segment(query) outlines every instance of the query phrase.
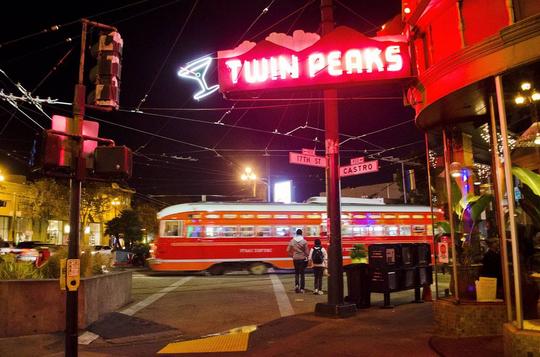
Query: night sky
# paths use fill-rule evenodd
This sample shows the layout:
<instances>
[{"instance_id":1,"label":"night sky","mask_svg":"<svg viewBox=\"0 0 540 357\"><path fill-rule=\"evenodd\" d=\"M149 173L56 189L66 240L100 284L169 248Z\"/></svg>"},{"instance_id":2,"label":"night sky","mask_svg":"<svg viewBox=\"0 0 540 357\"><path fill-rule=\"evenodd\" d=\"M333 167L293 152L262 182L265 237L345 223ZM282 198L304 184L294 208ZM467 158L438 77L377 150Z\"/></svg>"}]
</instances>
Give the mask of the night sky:
<instances>
[{"instance_id":1,"label":"night sky","mask_svg":"<svg viewBox=\"0 0 540 357\"><path fill-rule=\"evenodd\" d=\"M69 1L13 2L11 11L1 11L0 68L8 77L0 73L0 88L6 93L20 94L12 82L19 82L36 97L57 99L61 102L71 102L78 72L81 25L77 20L83 17L117 27L124 40L120 111L108 113L88 109L86 119L100 121L100 136L113 139L117 145L126 145L134 151L133 177L126 183L137 191L139 196L168 203L199 199L204 193L211 200L235 200L251 196L251 188L240 184L239 175L246 165L251 165L260 177L267 177L267 168L272 182L287 179L293 180L295 201L302 201L325 190L323 169L288 164L288 152L303 148L316 149L319 156L324 154L324 119L320 91L295 91L281 95L281 101L233 101L224 99L219 93L199 102L191 99L197 85L176 76L179 67L194 59L207 55L215 56L218 50L231 49L244 40L260 41L272 32L292 33L296 29L319 33L320 2L300 0L187 0L167 1L147 0L143 1ZM350 158L369 154L404 158L423 153L423 134L415 127L413 110L403 105L401 85L388 87L352 88L339 91L340 96L358 98L339 102L341 143L350 137L370 134L341 144L341 163L346 166ZM19 103L20 112L4 100L0 100L0 164L5 171L16 174L27 174L29 156L35 134L42 130L38 127L50 128L50 120L29 103ZM372 37L381 25L401 12L401 2L396 0L366 1L334 0L335 25L347 25ZM342 180L342 188L389 181L402 166L382 161L380 173L350 177ZM43 104L46 114L72 115L70 105ZM211 69L210 84L218 83L215 63ZM58 31L42 31L61 24ZM86 72L93 63L88 56ZM133 113L137 106L144 113ZM90 84L86 76L86 85L90 91ZM89 40L97 38L93 32ZM298 128L307 124L308 129Z\"/></svg>"}]
</instances>

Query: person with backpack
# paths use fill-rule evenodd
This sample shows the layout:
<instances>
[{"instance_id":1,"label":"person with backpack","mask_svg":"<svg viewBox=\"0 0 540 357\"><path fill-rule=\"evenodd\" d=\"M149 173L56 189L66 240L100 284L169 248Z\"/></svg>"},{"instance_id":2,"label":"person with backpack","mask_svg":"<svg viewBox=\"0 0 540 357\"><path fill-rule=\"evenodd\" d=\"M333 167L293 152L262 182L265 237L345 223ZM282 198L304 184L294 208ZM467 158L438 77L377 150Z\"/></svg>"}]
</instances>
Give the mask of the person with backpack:
<instances>
[{"instance_id":1,"label":"person with backpack","mask_svg":"<svg viewBox=\"0 0 540 357\"><path fill-rule=\"evenodd\" d=\"M322 286L322 279L325 268L326 270L328 257L327 252L324 247L322 247L320 239L315 239L314 243L315 243L314 247L310 250L309 257L309 262L313 269L314 275L314 294L323 295Z\"/></svg>"},{"instance_id":2,"label":"person with backpack","mask_svg":"<svg viewBox=\"0 0 540 357\"><path fill-rule=\"evenodd\" d=\"M305 283L305 269L307 265L308 260L309 250L307 242L302 235L302 230L297 228L296 232L296 236L291 239L288 245L287 250L289 256L293 258L293 262L295 270L295 293L304 293Z\"/></svg>"}]
</instances>

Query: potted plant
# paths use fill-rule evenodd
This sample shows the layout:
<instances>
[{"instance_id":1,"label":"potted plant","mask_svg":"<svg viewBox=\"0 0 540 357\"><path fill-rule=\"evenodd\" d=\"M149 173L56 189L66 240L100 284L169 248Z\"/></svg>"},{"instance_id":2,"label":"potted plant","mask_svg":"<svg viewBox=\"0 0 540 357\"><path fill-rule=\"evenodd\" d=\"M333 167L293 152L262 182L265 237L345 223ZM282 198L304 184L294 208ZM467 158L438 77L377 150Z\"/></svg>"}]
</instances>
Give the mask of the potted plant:
<instances>
[{"instance_id":1,"label":"potted plant","mask_svg":"<svg viewBox=\"0 0 540 357\"><path fill-rule=\"evenodd\" d=\"M368 259L367 258L368 256L365 244L358 244L354 245L350 252L351 263L354 264L368 263Z\"/></svg>"}]
</instances>

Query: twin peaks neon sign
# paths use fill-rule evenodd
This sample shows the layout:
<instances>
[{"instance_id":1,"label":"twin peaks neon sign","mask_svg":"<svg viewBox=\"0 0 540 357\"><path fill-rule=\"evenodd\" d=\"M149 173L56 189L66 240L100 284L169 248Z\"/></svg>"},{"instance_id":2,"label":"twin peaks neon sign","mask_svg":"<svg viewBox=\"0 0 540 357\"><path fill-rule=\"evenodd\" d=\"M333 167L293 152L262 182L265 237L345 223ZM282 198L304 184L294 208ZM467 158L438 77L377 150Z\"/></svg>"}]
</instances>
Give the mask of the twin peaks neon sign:
<instances>
[{"instance_id":1,"label":"twin peaks neon sign","mask_svg":"<svg viewBox=\"0 0 540 357\"><path fill-rule=\"evenodd\" d=\"M369 38L349 27L339 27L321 39L318 35L297 31L291 36L273 33L260 43L245 42L235 49L218 52L218 69L220 90L224 93L232 95L264 90L310 87L334 87L342 85L357 85L365 82L407 78L411 76L408 48L405 38Z\"/></svg>"}]
</instances>

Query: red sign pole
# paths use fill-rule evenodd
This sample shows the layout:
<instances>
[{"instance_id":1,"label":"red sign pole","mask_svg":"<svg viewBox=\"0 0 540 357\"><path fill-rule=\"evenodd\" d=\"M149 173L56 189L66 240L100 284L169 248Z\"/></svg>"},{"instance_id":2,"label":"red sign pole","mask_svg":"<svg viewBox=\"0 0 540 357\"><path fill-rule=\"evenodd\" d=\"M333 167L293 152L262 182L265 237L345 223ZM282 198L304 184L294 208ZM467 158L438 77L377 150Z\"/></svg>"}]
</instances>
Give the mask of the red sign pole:
<instances>
[{"instance_id":1,"label":"red sign pole","mask_svg":"<svg viewBox=\"0 0 540 357\"><path fill-rule=\"evenodd\" d=\"M339 160L339 133L337 93L337 89L327 89L323 91L324 98L325 132L326 160L327 164L326 175L327 211L329 226L329 252L328 267L329 271L328 286L328 304L318 303L315 308L315 312L321 315L347 317L355 314L357 307L353 304L344 304L343 277L341 233L341 218ZM321 23L323 36L331 32L334 28L332 0L321 0Z\"/></svg>"}]
</instances>

